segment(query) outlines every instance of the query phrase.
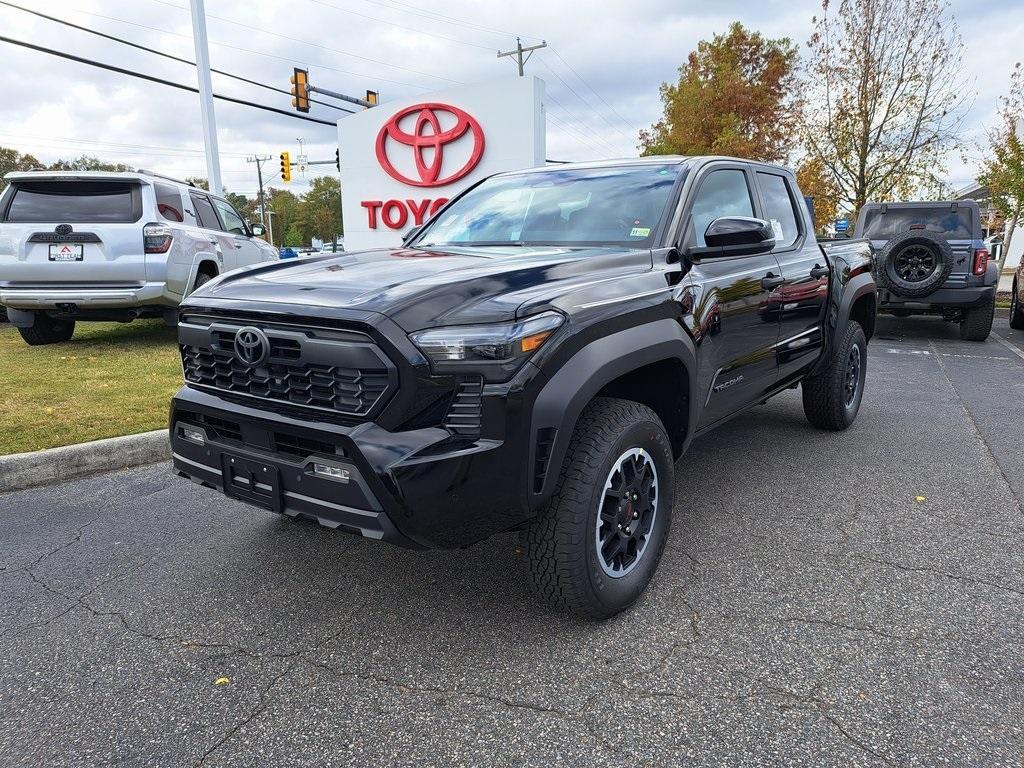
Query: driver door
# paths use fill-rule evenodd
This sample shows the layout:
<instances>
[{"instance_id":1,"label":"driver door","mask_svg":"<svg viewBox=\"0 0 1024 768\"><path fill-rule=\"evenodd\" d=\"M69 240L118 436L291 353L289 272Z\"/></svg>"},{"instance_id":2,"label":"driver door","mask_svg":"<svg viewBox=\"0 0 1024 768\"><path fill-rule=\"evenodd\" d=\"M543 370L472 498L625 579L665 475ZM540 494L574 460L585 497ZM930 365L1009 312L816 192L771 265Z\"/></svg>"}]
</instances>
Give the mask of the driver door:
<instances>
[{"instance_id":1,"label":"driver door","mask_svg":"<svg viewBox=\"0 0 1024 768\"><path fill-rule=\"evenodd\" d=\"M705 258L693 264L690 275L697 290L694 305L694 334L698 348L698 395L705 401L700 427L707 426L758 400L773 388L779 379L775 350L779 334L778 314L771 311L770 302L774 285L782 283L778 260L770 253L764 254ZM752 174L741 165L713 165L697 182L684 234L684 246L705 246L704 233L711 222L723 216L758 217Z\"/></svg>"},{"instance_id":2,"label":"driver door","mask_svg":"<svg viewBox=\"0 0 1024 768\"><path fill-rule=\"evenodd\" d=\"M263 252L254 240L247 226L242 218L229 203L219 198L211 197L212 202L223 225L223 229L229 237L229 247L232 261L231 269L256 263L264 260Z\"/></svg>"}]
</instances>

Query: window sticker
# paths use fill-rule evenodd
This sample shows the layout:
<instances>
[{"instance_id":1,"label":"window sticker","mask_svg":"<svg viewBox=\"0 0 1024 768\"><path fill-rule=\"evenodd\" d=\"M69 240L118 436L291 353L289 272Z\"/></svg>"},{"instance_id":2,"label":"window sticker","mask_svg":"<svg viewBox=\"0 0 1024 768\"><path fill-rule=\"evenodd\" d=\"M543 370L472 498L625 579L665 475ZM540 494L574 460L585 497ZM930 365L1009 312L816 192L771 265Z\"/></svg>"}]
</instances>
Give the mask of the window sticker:
<instances>
[{"instance_id":1,"label":"window sticker","mask_svg":"<svg viewBox=\"0 0 1024 768\"><path fill-rule=\"evenodd\" d=\"M770 220L776 242L783 242L785 239L782 225L780 221L776 219L772 219Z\"/></svg>"},{"instance_id":2,"label":"window sticker","mask_svg":"<svg viewBox=\"0 0 1024 768\"><path fill-rule=\"evenodd\" d=\"M630 237L648 237L651 232L651 228L647 227L633 227L630 232Z\"/></svg>"}]
</instances>

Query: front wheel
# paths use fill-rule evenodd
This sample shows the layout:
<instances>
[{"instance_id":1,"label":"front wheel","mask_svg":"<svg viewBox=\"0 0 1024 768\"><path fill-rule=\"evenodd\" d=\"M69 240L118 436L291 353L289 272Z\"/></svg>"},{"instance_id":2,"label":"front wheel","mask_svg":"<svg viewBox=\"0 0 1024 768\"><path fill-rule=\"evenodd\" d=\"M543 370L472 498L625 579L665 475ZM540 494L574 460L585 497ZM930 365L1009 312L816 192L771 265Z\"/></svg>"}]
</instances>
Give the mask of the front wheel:
<instances>
[{"instance_id":1,"label":"front wheel","mask_svg":"<svg viewBox=\"0 0 1024 768\"><path fill-rule=\"evenodd\" d=\"M584 409L573 433L561 473L559 489L524 532L533 591L555 607L593 619L607 619L632 605L646 588L660 560L670 527L674 490L672 445L659 418L650 408L633 401L598 397Z\"/></svg>"},{"instance_id":2,"label":"front wheel","mask_svg":"<svg viewBox=\"0 0 1024 768\"><path fill-rule=\"evenodd\" d=\"M992 300L983 305L966 309L962 320L959 325L960 339L971 341L986 341L991 331L994 319L995 307L994 296Z\"/></svg>"},{"instance_id":3,"label":"front wheel","mask_svg":"<svg viewBox=\"0 0 1024 768\"><path fill-rule=\"evenodd\" d=\"M851 320L831 352L831 358L827 368L814 376L803 381L801 387L805 415L812 425L820 429L837 431L847 429L856 418L862 401L867 365L867 341L863 330L859 323Z\"/></svg>"}]
</instances>

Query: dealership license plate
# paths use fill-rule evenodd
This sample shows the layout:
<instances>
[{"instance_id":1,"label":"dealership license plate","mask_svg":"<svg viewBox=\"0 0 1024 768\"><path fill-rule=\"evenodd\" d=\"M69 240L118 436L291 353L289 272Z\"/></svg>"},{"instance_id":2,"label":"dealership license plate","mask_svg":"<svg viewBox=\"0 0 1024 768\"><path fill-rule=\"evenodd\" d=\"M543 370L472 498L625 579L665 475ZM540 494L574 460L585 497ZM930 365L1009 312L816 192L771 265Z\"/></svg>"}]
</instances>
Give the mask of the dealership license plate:
<instances>
[{"instance_id":1,"label":"dealership license plate","mask_svg":"<svg viewBox=\"0 0 1024 768\"><path fill-rule=\"evenodd\" d=\"M56 262L72 262L83 261L84 244L65 243L49 244L49 260Z\"/></svg>"}]
</instances>

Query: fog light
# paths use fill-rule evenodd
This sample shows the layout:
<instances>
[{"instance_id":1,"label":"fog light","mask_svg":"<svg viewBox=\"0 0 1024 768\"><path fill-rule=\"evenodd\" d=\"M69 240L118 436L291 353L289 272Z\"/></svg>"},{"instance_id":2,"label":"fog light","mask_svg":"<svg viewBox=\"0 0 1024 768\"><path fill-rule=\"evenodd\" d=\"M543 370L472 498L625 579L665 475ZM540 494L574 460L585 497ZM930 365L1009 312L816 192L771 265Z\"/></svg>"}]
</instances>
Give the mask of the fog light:
<instances>
[{"instance_id":1,"label":"fog light","mask_svg":"<svg viewBox=\"0 0 1024 768\"><path fill-rule=\"evenodd\" d=\"M349 470L329 465L314 463L314 474L336 480L345 483L349 482L350 476Z\"/></svg>"},{"instance_id":2,"label":"fog light","mask_svg":"<svg viewBox=\"0 0 1024 768\"><path fill-rule=\"evenodd\" d=\"M181 432L182 437L188 440L201 444L205 444L205 439L203 433L199 430L187 427L182 427Z\"/></svg>"}]
</instances>

